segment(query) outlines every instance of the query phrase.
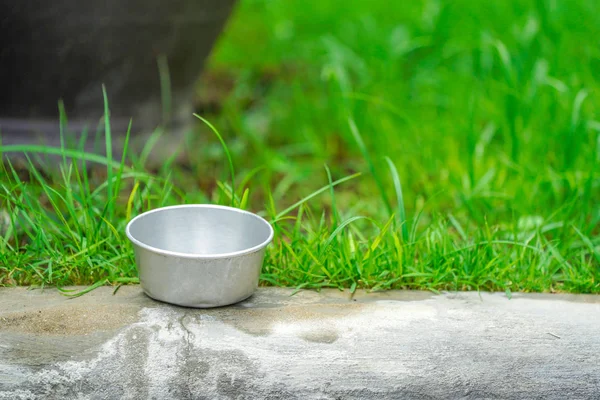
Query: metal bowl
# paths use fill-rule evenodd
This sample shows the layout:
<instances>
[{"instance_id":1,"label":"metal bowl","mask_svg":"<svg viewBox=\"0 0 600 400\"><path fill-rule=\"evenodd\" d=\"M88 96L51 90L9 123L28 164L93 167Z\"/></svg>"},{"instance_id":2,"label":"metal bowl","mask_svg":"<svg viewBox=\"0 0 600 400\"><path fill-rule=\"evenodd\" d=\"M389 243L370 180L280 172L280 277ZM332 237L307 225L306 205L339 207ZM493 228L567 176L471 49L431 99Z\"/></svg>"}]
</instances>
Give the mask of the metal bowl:
<instances>
[{"instance_id":1,"label":"metal bowl","mask_svg":"<svg viewBox=\"0 0 600 400\"><path fill-rule=\"evenodd\" d=\"M258 215L235 208L212 205L182 205L155 209L139 215L131 220L126 227L126 234L133 244L141 285L146 294L154 299L183 306L202 308L222 306L238 302L250 297L257 288L266 246L271 242L274 233L270 224Z\"/></svg>"}]
</instances>

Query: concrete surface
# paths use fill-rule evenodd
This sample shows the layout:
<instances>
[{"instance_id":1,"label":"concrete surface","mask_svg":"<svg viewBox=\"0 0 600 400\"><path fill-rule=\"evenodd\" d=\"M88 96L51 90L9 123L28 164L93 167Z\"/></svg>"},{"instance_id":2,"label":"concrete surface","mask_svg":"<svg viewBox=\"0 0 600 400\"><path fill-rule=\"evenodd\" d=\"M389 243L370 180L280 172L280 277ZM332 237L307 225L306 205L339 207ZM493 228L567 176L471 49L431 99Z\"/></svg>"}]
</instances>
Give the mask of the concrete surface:
<instances>
[{"instance_id":1,"label":"concrete surface","mask_svg":"<svg viewBox=\"0 0 600 400\"><path fill-rule=\"evenodd\" d=\"M290 297L292 290L264 289L238 306L208 310L186 309L159 303L147 298L137 286L123 287L113 297L111 288L102 288L78 299L66 299L54 290L0 289L0 399L406 399L589 399L600 398L600 296L516 295L510 300L503 294L460 293L437 296L422 292L357 293L354 297L338 291L313 292L305 291Z\"/></svg>"}]
</instances>

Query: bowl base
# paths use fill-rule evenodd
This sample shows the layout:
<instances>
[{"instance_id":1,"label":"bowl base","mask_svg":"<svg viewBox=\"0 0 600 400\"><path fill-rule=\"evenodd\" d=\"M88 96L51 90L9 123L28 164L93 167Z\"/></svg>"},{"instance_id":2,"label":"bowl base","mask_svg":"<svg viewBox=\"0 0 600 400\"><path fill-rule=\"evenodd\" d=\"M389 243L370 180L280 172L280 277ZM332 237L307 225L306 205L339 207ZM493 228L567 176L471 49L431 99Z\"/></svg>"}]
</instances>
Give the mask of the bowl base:
<instances>
[{"instance_id":1,"label":"bowl base","mask_svg":"<svg viewBox=\"0 0 600 400\"><path fill-rule=\"evenodd\" d=\"M153 296L145 290L143 290L145 295L146 295L153 300L163 303L187 308L203 309L224 307L233 305L244 301L251 297L254 294L252 293L242 298L230 302L220 303L198 303L190 304L192 303L175 302L162 299Z\"/></svg>"}]
</instances>

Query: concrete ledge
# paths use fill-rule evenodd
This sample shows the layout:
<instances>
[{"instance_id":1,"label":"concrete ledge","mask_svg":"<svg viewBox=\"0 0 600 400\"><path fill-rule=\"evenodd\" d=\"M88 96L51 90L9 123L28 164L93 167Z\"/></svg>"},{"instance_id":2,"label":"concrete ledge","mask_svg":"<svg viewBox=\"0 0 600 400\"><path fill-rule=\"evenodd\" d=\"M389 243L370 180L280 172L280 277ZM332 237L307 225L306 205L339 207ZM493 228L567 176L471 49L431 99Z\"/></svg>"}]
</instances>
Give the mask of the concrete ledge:
<instances>
[{"instance_id":1,"label":"concrete ledge","mask_svg":"<svg viewBox=\"0 0 600 400\"><path fill-rule=\"evenodd\" d=\"M339 291L301 292L291 297L292 289L262 289L247 301L232 307L208 310L195 310L166 305L147 298L137 286L122 287L114 297L111 288L102 288L80 298L68 300L54 290L0 289L0 399L295 399L376 399L500 398L581 399L600 398L600 296L516 295L510 300L503 294L458 293L436 296L423 292L358 293L353 297Z\"/></svg>"}]
</instances>

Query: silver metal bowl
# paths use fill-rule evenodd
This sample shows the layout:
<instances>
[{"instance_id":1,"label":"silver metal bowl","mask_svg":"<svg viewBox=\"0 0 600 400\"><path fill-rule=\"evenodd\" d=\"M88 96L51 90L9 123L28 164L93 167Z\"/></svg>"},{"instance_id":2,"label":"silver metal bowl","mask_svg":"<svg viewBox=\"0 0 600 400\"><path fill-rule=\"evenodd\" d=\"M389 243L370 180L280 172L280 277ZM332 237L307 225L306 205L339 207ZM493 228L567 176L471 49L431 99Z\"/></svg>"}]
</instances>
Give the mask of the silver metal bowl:
<instances>
[{"instance_id":1,"label":"silver metal bowl","mask_svg":"<svg viewBox=\"0 0 600 400\"><path fill-rule=\"evenodd\" d=\"M131 220L126 227L126 234L133 244L141 285L146 294L154 299L183 306L203 308L229 305L248 298L257 288L266 246L271 242L274 233L270 224L258 215L234 208L214 205L181 205L155 209L139 215Z\"/></svg>"}]
</instances>

